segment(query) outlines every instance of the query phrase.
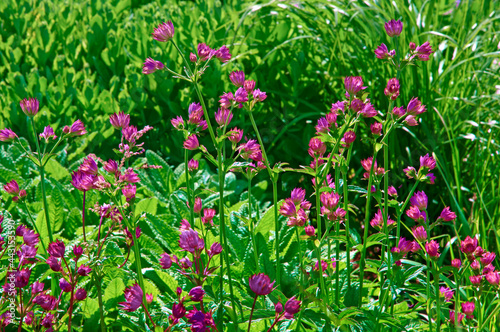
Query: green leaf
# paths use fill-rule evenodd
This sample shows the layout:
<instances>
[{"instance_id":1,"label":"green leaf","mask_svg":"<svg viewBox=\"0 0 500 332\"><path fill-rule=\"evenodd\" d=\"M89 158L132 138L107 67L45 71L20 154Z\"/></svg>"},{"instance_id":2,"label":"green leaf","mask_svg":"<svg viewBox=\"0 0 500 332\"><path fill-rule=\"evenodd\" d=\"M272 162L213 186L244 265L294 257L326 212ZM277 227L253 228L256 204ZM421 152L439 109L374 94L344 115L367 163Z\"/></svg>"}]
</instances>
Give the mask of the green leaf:
<instances>
[{"instance_id":1,"label":"green leaf","mask_svg":"<svg viewBox=\"0 0 500 332\"><path fill-rule=\"evenodd\" d=\"M151 198L146 198L138 202L136 206L135 207L135 216L136 218L142 214L144 213L148 213L154 215L156 214L158 203L158 199L154 197L149 197Z\"/></svg>"},{"instance_id":2,"label":"green leaf","mask_svg":"<svg viewBox=\"0 0 500 332\"><path fill-rule=\"evenodd\" d=\"M123 297L125 286L124 281L120 278L116 278L109 282L104 292L103 301L105 306L107 310L116 309L117 303L124 298Z\"/></svg>"}]
</instances>

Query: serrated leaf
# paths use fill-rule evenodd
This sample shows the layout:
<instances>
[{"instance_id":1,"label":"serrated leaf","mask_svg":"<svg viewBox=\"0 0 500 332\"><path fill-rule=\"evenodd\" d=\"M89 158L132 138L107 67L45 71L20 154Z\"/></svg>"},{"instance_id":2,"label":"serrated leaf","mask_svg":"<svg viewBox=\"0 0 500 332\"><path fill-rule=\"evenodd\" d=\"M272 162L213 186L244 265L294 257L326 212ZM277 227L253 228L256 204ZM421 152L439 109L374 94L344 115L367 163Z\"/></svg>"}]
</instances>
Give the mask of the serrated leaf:
<instances>
[{"instance_id":1,"label":"serrated leaf","mask_svg":"<svg viewBox=\"0 0 500 332\"><path fill-rule=\"evenodd\" d=\"M125 286L124 281L120 278L116 278L109 282L104 292L103 300L105 306L107 310L116 309L117 303L124 298L123 297Z\"/></svg>"}]
</instances>

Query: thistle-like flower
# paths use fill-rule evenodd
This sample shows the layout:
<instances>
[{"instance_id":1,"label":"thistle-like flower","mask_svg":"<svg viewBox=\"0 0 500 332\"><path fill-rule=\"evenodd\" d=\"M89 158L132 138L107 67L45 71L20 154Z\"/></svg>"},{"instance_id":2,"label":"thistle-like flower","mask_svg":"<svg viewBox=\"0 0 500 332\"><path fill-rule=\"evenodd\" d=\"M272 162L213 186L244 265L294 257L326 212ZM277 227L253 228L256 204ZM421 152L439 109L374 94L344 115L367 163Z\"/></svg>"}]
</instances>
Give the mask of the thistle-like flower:
<instances>
[{"instance_id":1,"label":"thistle-like flower","mask_svg":"<svg viewBox=\"0 0 500 332\"><path fill-rule=\"evenodd\" d=\"M271 293L272 292L275 281L274 280L271 284L269 276L266 275L262 273L258 274L256 274L251 276L249 279L249 286L252 291L257 295L267 295Z\"/></svg>"},{"instance_id":2,"label":"thistle-like flower","mask_svg":"<svg viewBox=\"0 0 500 332\"><path fill-rule=\"evenodd\" d=\"M161 42L168 42L173 37L174 33L174 27L172 21L167 21L169 22L164 22L157 27L152 34L153 38L154 39Z\"/></svg>"},{"instance_id":3,"label":"thistle-like flower","mask_svg":"<svg viewBox=\"0 0 500 332\"><path fill-rule=\"evenodd\" d=\"M118 303L122 308L124 310L130 312L132 312L136 310L141 306L143 299L143 291L137 283L132 286L125 289L124 293L125 299L127 301Z\"/></svg>"},{"instance_id":4,"label":"thistle-like flower","mask_svg":"<svg viewBox=\"0 0 500 332\"><path fill-rule=\"evenodd\" d=\"M33 117L38 113L39 109L39 103L37 99L35 98L30 98L26 99L26 98L20 101L20 106L23 112L29 117Z\"/></svg>"},{"instance_id":5,"label":"thistle-like flower","mask_svg":"<svg viewBox=\"0 0 500 332\"><path fill-rule=\"evenodd\" d=\"M388 36L393 37L399 36L401 34L403 27L403 25L401 21L400 20L396 21L395 20L391 20L391 21L385 23L384 27Z\"/></svg>"}]
</instances>

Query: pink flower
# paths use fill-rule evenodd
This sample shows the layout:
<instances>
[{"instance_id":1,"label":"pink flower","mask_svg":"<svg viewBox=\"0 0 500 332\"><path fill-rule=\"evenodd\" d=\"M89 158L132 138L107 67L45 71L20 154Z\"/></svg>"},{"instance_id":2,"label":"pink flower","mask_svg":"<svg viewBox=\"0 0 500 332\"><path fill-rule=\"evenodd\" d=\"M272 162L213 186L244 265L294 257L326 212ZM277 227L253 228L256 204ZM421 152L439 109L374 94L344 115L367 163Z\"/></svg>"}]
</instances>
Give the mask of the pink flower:
<instances>
[{"instance_id":1,"label":"pink flower","mask_svg":"<svg viewBox=\"0 0 500 332\"><path fill-rule=\"evenodd\" d=\"M404 108L402 106L400 107L394 107L392 111L395 116L399 118L405 115L406 112Z\"/></svg>"},{"instance_id":2,"label":"pink flower","mask_svg":"<svg viewBox=\"0 0 500 332\"><path fill-rule=\"evenodd\" d=\"M249 93L252 93L255 87L255 83L256 84L254 80L245 80L243 86L245 90Z\"/></svg>"},{"instance_id":3,"label":"pink flower","mask_svg":"<svg viewBox=\"0 0 500 332\"><path fill-rule=\"evenodd\" d=\"M467 319L472 319L474 318L473 313L474 313L475 305L473 302L463 302L462 304L461 302L462 311L466 316Z\"/></svg>"},{"instance_id":4,"label":"pink flower","mask_svg":"<svg viewBox=\"0 0 500 332\"><path fill-rule=\"evenodd\" d=\"M162 70L164 68L164 64L162 62L155 60L150 57L146 59L143 65L142 73L147 75L150 74L151 74L158 70Z\"/></svg>"},{"instance_id":5,"label":"pink flower","mask_svg":"<svg viewBox=\"0 0 500 332\"><path fill-rule=\"evenodd\" d=\"M169 269L172 265L172 261L170 255L167 253L163 253L161 256L160 262L160 266L164 269Z\"/></svg>"},{"instance_id":6,"label":"pink flower","mask_svg":"<svg viewBox=\"0 0 500 332\"><path fill-rule=\"evenodd\" d=\"M125 299L127 301L118 303L122 308L124 310L130 312L132 312L136 310L141 306L143 299L143 291L137 283L132 286L125 289L124 293Z\"/></svg>"},{"instance_id":7,"label":"pink flower","mask_svg":"<svg viewBox=\"0 0 500 332\"><path fill-rule=\"evenodd\" d=\"M69 135L69 137L81 136L87 133L84 125L81 120L77 120L69 127L70 126L65 126L63 129L63 133Z\"/></svg>"},{"instance_id":8,"label":"pink flower","mask_svg":"<svg viewBox=\"0 0 500 332\"><path fill-rule=\"evenodd\" d=\"M395 78L391 78L388 82L386 87L384 90L384 94L390 98L392 100L396 100L400 93L400 85L399 80Z\"/></svg>"},{"instance_id":9,"label":"pink flower","mask_svg":"<svg viewBox=\"0 0 500 332\"><path fill-rule=\"evenodd\" d=\"M368 87L363 87L363 82L362 77L358 76L347 76L349 77L345 77L344 82L345 89L349 96L354 97L362 90L367 88Z\"/></svg>"},{"instance_id":10,"label":"pink flower","mask_svg":"<svg viewBox=\"0 0 500 332\"><path fill-rule=\"evenodd\" d=\"M217 122L219 126L228 126L231 121L233 117L233 115L231 111L227 109L221 109L219 108L218 112L216 112L215 116L216 122Z\"/></svg>"},{"instance_id":11,"label":"pink flower","mask_svg":"<svg viewBox=\"0 0 500 332\"><path fill-rule=\"evenodd\" d=\"M136 192L136 186L131 184L127 184L122 188L122 192L125 197L126 197L126 201L128 202L133 199L135 198Z\"/></svg>"},{"instance_id":12,"label":"pink flower","mask_svg":"<svg viewBox=\"0 0 500 332\"><path fill-rule=\"evenodd\" d=\"M305 227L305 231L306 235L311 237L314 236L315 236L315 228L311 225L309 225Z\"/></svg>"},{"instance_id":13,"label":"pink flower","mask_svg":"<svg viewBox=\"0 0 500 332\"><path fill-rule=\"evenodd\" d=\"M115 174L118 170L118 163L115 161L111 159L108 160L108 161L104 163L103 167L107 172L111 174Z\"/></svg>"},{"instance_id":14,"label":"pink flower","mask_svg":"<svg viewBox=\"0 0 500 332\"><path fill-rule=\"evenodd\" d=\"M70 283L63 278L60 278L59 282L59 286L63 292L70 292L72 289L73 288Z\"/></svg>"},{"instance_id":15,"label":"pink flower","mask_svg":"<svg viewBox=\"0 0 500 332\"><path fill-rule=\"evenodd\" d=\"M26 99L26 98L20 101L20 106L23 112L29 117L33 117L38 113L39 109L39 103L37 99L35 98L30 98Z\"/></svg>"},{"instance_id":16,"label":"pink flower","mask_svg":"<svg viewBox=\"0 0 500 332\"><path fill-rule=\"evenodd\" d=\"M79 266L77 271L78 275L83 276L88 276L92 270L91 268L85 265L80 265L82 266Z\"/></svg>"},{"instance_id":17,"label":"pink flower","mask_svg":"<svg viewBox=\"0 0 500 332\"><path fill-rule=\"evenodd\" d=\"M256 274L251 276L249 279L249 286L252 291L257 295L267 295L271 293L272 292L275 281L274 280L271 284L269 276L266 275L262 273L258 274Z\"/></svg>"},{"instance_id":18,"label":"pink flower","mask_svg":"<svg viewBox=\"0 0 500 332\"><path fill-rule=\"evenodd\" d=\"M199 43L198 46L197 50L198 56L201 61L205 61L209 59L214 55L216 51L212 50L207 44L203 43Z\"/></svg>"},{"instance_id":19,"label":"pink flower","mask_svg":"<svg viewBox=\"0 0 500 332\"><path fill-rule=\"evenodd\" d=\"M237 89L234 96L235 97L235 101L240 104L248 101L248 92L242 87L241 87Z\"/></svg>"},{"instance_id":20,"label":"pink flower","mask_svg":"<svg viewBox=\"0 0 500 332\"><path fill-rule=\"evenodd\" d=\"M49 126L46 126L44 129L43 133L39 134L39 137L45 139L45 142L48 143L49 138L56 139L57 137L54 132L53 128Z\"/></svg>"},{"instance_id":21,"label":"pink flower","mask_svg":"<svg viewBox=\"0 0 500 332\"><path fill-rule=\"evenodd\" d=\"M296 298L295 296L291 298L285 303L285 318L290 319L292 319L294 315L300 311L301 301L296 300Z\"/></svg>"},{"instance_id":22,"label":"pink flower","mask_svg":"<svg viewBox=\"0 0 500 332\"><path fill-rule=\"evenodd\" d=\"M356 138L356 135L354 131L351 130L346 132L341 140L341 142L343 142L342 146L347 148L348 146L349 148L350 144L354 142Z\"/></svg>"},{"instance_id":23,"label":"pink flower","mask_svg":"<svg viewBox=\"0 0 500 332\"><path fill-rule=\"evenodd\" d=\"M424 227L425 226L417 226L419 227L414 227L412 230L414 236L418 241L423 242L427 240L427 233Z\"/></svg>"},{"instance_id":24,"label":"pink flower","mask_svg":"<svg viewBox=\"0 0 500 332\"><path fill-rule=\"evenodd\" d=\"M239 146L238 148L241 154L241 157L246 160L251 159L255 161L262 161L262 153L260 149L260 145L258 144L256 140L250 140L245 143Z\"/></svg>"},{"instance_id":25,"label":"pink flower","mask_svg":"<svg viewBox=\"0 0 500 332\"><path fill-rule=\"evenodd\" d=\"M252 93L253 97L256 102L260 102L264 101L267 97L266 92L263 92L259 89L254 89Z\"/></svg>"},{"instance_id":26,"label":"pink flower","mask_svg":"<svg viewBox=\"0 0 500 332\"><path fill-rule=\"evenodd\" d=\"M386 59L394 56L395 54L395 50L389 51L387 47L383 42L382 44L378 46L376 50L373 52L375 53L377 58L380 59Z\"/></svg>"},{"instance_id":27,"label":"pink flower","mask_svg":"<svg viewBox=\"0 0 500 332\"><path fill-rule=\"evenodd\" d=\"M192 229L189 229L182 232L181 232L179 240L179 246L180 246L182 250L188 251L194 254L197 252L201 252L201 250L203 250L205 246L203 239L199 238L198 232Z\"/></svg>"},{"instance_id":28,"label":"pink flower","mask_svg":"<svg viewBox=\"0 0 500 332\"><path fill-rule=\"evenodd\" d=\"M490 284L494 286L498 286L500 282L500 274L497 272L490 272L485 275L486 279Z\"/></svg>"},{"instance_id":29,"label":"pink flower","mask_svg":"<svg viewBox=\"0 0 500 332\"><path fill-rule=\"evenodd\" d=\"M409 49L411 50L415 50L416 48L416 44L414 42L410 42L409 45Z\"/></svg>"},{"instance_id":30,"label":"pink flower","mask_svg":"<svg viewBox=\"0 0 500 332\"><path fill-rule=\"evenodd\" d=\"M161 42L167 42L171 39L173 38L174 32L174 27L172 21L167 21L169 22L164 22L157 27L152 34L153 38L154 39Z\"/></svg>"},{"instance_id":31,"label":"pink flower","mask_svg":"<svg viewBox=\"0 0 500 332\"><path fill-rule=\"evenodd\" d=\"M440 296L444 297L445 298L445 302L451 302L452 299L454 294L454 291L449 288L445 287L440 287Z\"/></svg>"},{"instance_id":32,"label":"pink flower","mask_svg":"<svg viewBox=\"0 0 500 332\"><path fill-rule=\"evenodd\" d=\"M311 138L310 142L309 143L309 149L308 151L310 156L314 158L321 156L326 152L326 146L320 139L316 138Z\"/></svg>"},{"instance_id":33,"label":"pink flower","mask_svg":"<svg viewBox=\"0 0 500 332\"><path fill-rule=\"evenodd\" d=\"M7 128L6 129L0 130L0 141L10 143L8 142L12 142L14 139L18 137L11 129Z\"/></svg>"},{"instance_id":34,"label":"pink flower","mask_svg":"<svg viewBox=\"0 0 500 332\"><path fill-rule=\"evenodd\" d=\"M220 254L223 250L221 243L215 242L211 245L209 252L209 256L214 257L212 256Z\"/></svg>"},{"instance_id":35,"label":"pink flower","mask_svg":"<svg viewBox=\"0 0 500 332\"><path fill-rule=\"evenodd\" d=\"M236 144L240 142L243 136L243 130L239 129L235 127L228 132L228 138L232 143Z\"/></svg>"},{"instance_id":36,"label":"pink flower","mask_svg":"<svg viewBox=\"0 0 500 332\"><path fill-rule=\"evenodd\" d=\"M195 124L199 125L203 119L204 112L200 103L192 103L189 105L188 112L189 116L188 119L188 123Z\"/></svg>"},{"instance_id":37,"label":"pink flower","mask_svg":"<svg viewBox=\"0 0 500 332\"><path fill-rule=\"evenodd\" d=\"M119 179L124 182L131 183L136 183L140 182L140 180L138 176L134 171L132 168L128 168L125 172L124 174L120 175Z\"/></svg>"},{"instance_id":38,"label":"pink flower","mask_svg":"<svg viewBox=\"0 0 500 332\"><path fill-rule=\"evenodd\" d=\"M414 194L410 199L410 203L413 205L417 206L420 211L423 211L427 209L428 199L425 193L426 192L421 191L414 193Z\"/></svg>"},{"instance_id":39,"label":"pink flower","mask_svg":"<svg viewBox=\"0 0 500 332\"><path fill-rule=\"evenodd\" d=\"M199 161L194 159L191 159L188 163L188 171L193 172L197 171L199 167Z\"/></svg>"},{"instance_id":40,"label":"pink flower","mask_svg":"<svg viewBox=\"0 0 500 332\"><path fill-rule=\"evenodd\" d=\"M81 301L86 299L87 298L87 294L86 290L82 288L78 288L75 292L74 296L77 301Z\"/></svg>"},{"instance_id":41,"label":"pink flower","mask_svg":"<svg viewBox=\"0 0 500 332\"><path fill-rule=\"evenodd\" d=\"M216 213L216 210L214 209L204 209L204 215L201 219L201 220L203 223L204 224L210 223L211 226L214 226L213 221L213 219Z\"/></svg>"},{"instance_id":42,"label":"pink flower","mask_svg":"<svg viewBox=\"0 0 500 332\"><path fill-rule=\"evenodd\" d=\"M49 265L50 269L56 272L61 271L61 264L57 258L53 256L49 256L46 261L47 264Z\"/></svg>"},{"instance_id":43,"label":"pink flower","mask_svg":"<svg viewBox=\"0 0 500 332\"><path fill-rule=\"evenodd\" d=\"M6 192L11 195L19 195L20 191L19 185L18 184L15 180L11 180L11 181L4 185L3 187Z\"/></svg>"},{"instance_id":44,"label":"pink flower","mask_svg":"<svg viewBox=\"0 0 500 332\"><path fill-rule=\"evenodd\" d=\"M230 53L228 48L224 45L218 49L215 54L216 58L220 61L224 63L230 60L232 56Z\"/></svg>"},{"instance_id":45,"label":"pink flower","mask_svg":"<svg viewBox=\"0 0 500 332\"><path fill-rule=\"evenodd\" d=\"M194 63L195 62L197 61L197 56L193 53L191 52L189 56L190 61Z\"/></svg>"},{"instance_id":46,"label":"pink flower","mask_svg":"<svg viewBox=\"0 0 500 332\"><path fill-rule=\"evenodd\" d=\"M417 120L416 120L415 116L411 115L408 115L404 120L403 122L407 125L410 126L417 126L418 124Z\"/></svg>"},{"instance_id":47,"label":"pink flower","mask_svg":"<svg viewBox=\"0 0 500 332\"><path fill-rule=\"evenodd\" d=\"M188 294L191 298L190 299L195 302L201 302L203 299L204 294L205 296L205 292L201 286L198 286L191 289Z\"/></svg>"},{"instance_id":48,"label":"pink flower","mask_svg":"<svg viewBox=\"0 0 500 332\"><path fill-rule=\"evenodd\" d=\"M389 186L388 189L388 194L391 196L396 196L397 198L398 194L397 191L394 186Z\"/></svg>"},{"instance_id":49,"label":"pink flower","mask_svg":"<svg viewBox=\"0 0 500 332\"><path fill-rule=\"evenodd\" d=\"M316 132L319 136L320 133L325 133L329 131L330 129L330 124L327 120L326 118L322 117L317 120L317 125L315 126Z\"/></svg>"},{"instance_id":50,"label":"pink flower","mask_svg":"<svg viewBox=\"0 0 500 332\"><path fill-rule=\"evenodd\" d=\"M382 230L384 226L384 221L381 209L380 210L379 208L374 217L370 222L370 225L375 228L377 228L380 230ZM393 220L388 217L387 222L387 227L390 227L388 228L395 226L395 221Z\"/></svg>"},{"instance_id":51,"label":"pink flower","mask_svg":"<svg viewBox=\"0 0 500 332\"><path fill-rule=\"evenodd\" d=\"M171 120L171 124L178 130L183 129L184 127L184 121L181 116L177 116L176 118L172 118Z\"/></svg>"},{"instance_id":52,"label":"pink flower","mask_svg":"<svg viewBox=\"0 0 500 332\"><path fill-rule=\"evenodd\" d=\"M439 244L434 240L432 240L432 241L425 244L425 247L426 251L430 257L436 258L439 257Z\"/></svg>"},{"instance_id":53,"label":"pink flower","mask_svg":"<svg viewBox=\"0 0 500 332\"><path fill-rule=\"evenodd\" d=\"M402 31L403 27L403 25L401 21L400 20L396 21L395 20L391 20L391 21L385 23L384 26L385 29L388 36L393 37L399 36Z\"/></svg>"},{"instance_id":54,"label":"pink flower","mask_svg":"<svg viewBox=\"0 0 500 332\"><path fill-rule=\"evenodd\" d=\"M491 252L485 252L480 259L482 265L485 266L486 266L492 263L496 256L496 254Z\"/></svg>"},{"instance_id":55,"label":"pink flower","mask_svg":"<svg viewBox=\"0 0 500 332\"><path fill-rule=\"evenodd\" d=\"M58 300L53 296L42 293L38 295L33 299L33 303L40 305L44 310L49 311L53 310L56 306L58 302Z\"/></svg>"},{"instance_id":56,"label":"pink flower","mask_svg":"<svg viewBox=\"0 0 500 332\"><path fill-rule=\"evenodd\" d=\"M431 170L435 168L436 164L436 160L431 156L429 156L429 154L424 155L426 156L421 156L420 159L420 168L423 169Z\"/></svg>"},{"instance_id":57,"label":"pink flower","mask_svg":"<svg viewBox=\"0 0 500 332\"><path fill-rule=\"evenodd\" d=\"M230 73L229 77L232 83L237 87L242 87L244 84L245 79L245 75L243 71L235 71Z\"/></svg>"},{"instance_id":58,"label":"pink flower","mask_svg":"<svg viewBox=\"0 0 500 332\"><path fill-rule=\"evenodd\" d=\"M438 219L445 221L451 221L456 219L456 215L455 213L451 211L449 207L446 207L441 213Z\"/></svg>"},{"instance_id":59,"label":"pink flower","mask_svg":"<svg viewBox=\"0 0 500 332\"><path fill-rule=\"evenodd\" d=\"M305 189L301 188L294 188L291 192L291 199L294 204L299 204L304 201L306 193Z\"/></svg>"},{"instance_id":60,"label":"pink flower","mask_svg":"<svg viewBox=\"0 0 500 332\"><path fill-rule=\"evenodd\" d=\"M456 258L457 259L453 259L451 262L452 267L457 268L455 269L459 269L461 267L462 263L460 259Z\"/></svg>"},{"instance_id":61,"label":"pink flower","mask_svg":"<svg viewBox=\"0 0 500 332\"><path fill-rule=\"evenodd\" d=\"M370 125L370 129L373 135L380 136L382 131L382 127L383 127L382 123L378 122L376 122Z\"/></svg>"},{"instance_id":62,"label":"pink flower","mask_svg":"<svg viewBox=\"0 0 500 332\"><path fill-rule=\"evenodd\" d=\"M233 96L232 92L227 92L229 93L225 93L221 96L219 101L221 108L225 109L229 109L232 105L232 101L234 100L234 96Z\"/></svg>"},{"instance_id":63,"label":"pink flower","mask_svg":"<svg viewBox=\"0 0 500 332\"><path fill-rule=\"evenodd\" d=\"M431 54L433 53L431 45L430 46L429 42L425 42L425 43L417 47L416 50L415 50L418 56L419 60L424 61L428 61Z\"/></svg>"},{"instance_id":64,"label":"pink flower","mask_svg":"<svg viewBox=\"0 0 500 332\"><path fill-rule=\"evenodd\" d=\"M412 241L409 241L402 237L401 236L397 247L392 247L391 251L397 258L401 258L405 256L414 248L414 245Z\"/></svg>"},{"instance_id":65,"label":"pink flower","mask_svg":"<svg viewBox=\"0 0 500 332\"><path fill-rule=\"evenodd\" d=\"M85 158L84 159L78 170L78 171L91 175L97 175L98 173L98 168L97 164L93 158L92 156L89 156Z\"/></svg>"},{"instance_id":66,"label":"pink flower","mask_svg":"<svg viewBox=\"0 0 500 332\"><path fill-rule=\"evenodd\" d=\"M469 278L472 284L477 286L480 285L483 277L482 275L474 276L475 275L469 277Z\"/></svg>"},{"instance_id":67,"label":"pink flower","mask_svg":"<svg viewBox=\"0 0 500 332\"><path fill-rule=\"evenodd\" d=\"M130 122L130 115L126 114L122 111L118 112L120 113L115 113L111 115L109 119L112 126L116 129L123 129L128 127Z\"/></svg>"},{"instance_id":68,"label":"pink flower","mask_svg":"<svg viewBox=\"0 0 500 332\"><path fill-rule=\"evenodd\" d=\"M65 246L63 242L59 240L56 240L56 242L53 242L49 244L47 251L51 256L59 258L64 257L65 250Z\"/></svg>"},{"instance_id":69,"label":"pink flower","mask_svg":"<svg viewBox=\"0 0 500 332\"><path fill-rule=\"evenodd\" d=\"M421 114L425 112L426 110L426 106L424 105L415 97L416 98L412 98L408 104L407 109L408 110L406 110L409 115L413 115L416 116Z\"/></svg>"},{"instance_id":70,"label":"pink flower","mask_svg":"<svg viewBox=\"0 0 500 332\"><path fill-rule=\"evenodd\" d=\"M194 134L192 134L184 141L183 146L185 149L192 150L196 150L199 146L199 144L197 136Z\"/></svg>"},{"instance_id":71,"label":"pink flower","mask_svg":"<svg viewBox=\"0 0 500 332\"><path fill-rule=\"evenodd\" d=\"M450 310L449 312L449 316L450 324L453 325L460 325L463 320L465 316L465 315L461 313L457 313L454 311Z\"/></svg>"},{"instance_id":72,"label":"pink flower","mask_svg":"<svg viewBox=\"0 0 500 332\"><path fill-rule=\"evenodd\" d=\"M361 114L365 117L368 118L376 116L378 113L375 109L373 105L369 102L366 102L363 107L359 112Z\"/></svg>"},{"instance_id":73,"label":"pink flower","mask_svg":"<svg viewBox=\"0 0 500 332\"><path fill-rule=\"evenodd\" d=\"M373 157L369 157L369 158L362 160L361 159L361 164L364 169L365 169L364 178L368 180L372 166L373 161ZM378 167L376 160L373 166L373 173L375 176L382 175L386 172L385 171L382 167Z\"/></svg>"}]
</instances>

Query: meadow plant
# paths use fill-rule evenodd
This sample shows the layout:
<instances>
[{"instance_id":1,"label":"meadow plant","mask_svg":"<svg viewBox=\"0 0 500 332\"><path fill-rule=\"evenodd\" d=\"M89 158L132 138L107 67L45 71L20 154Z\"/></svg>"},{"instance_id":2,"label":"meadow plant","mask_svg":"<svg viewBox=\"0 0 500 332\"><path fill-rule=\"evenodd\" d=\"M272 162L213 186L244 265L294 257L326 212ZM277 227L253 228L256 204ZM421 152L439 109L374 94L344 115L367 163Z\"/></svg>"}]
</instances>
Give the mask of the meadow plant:
<instances>
[{"instance_id":1,"label":"meadow plant","mask_svg":"<svg viewBox=\"0 0 500 332\"><path fill-rule=\"evenodd\" d=\"M0 141L16 145L37 168L43 212L33 218L27 203L34 198L30 174L23 174L24 186L13 179L3 184L4 193L12 198L11 212L1 214L0 225L21 209L27 217L17 228L14 236L0 237L1 262L9 264L0 304L2 309L15 302L15 316L5 310L0 318L0 326L17 325L20 332L28 326L37 331L115 329L121 324L106 317L108 310L117 310L125 330L176 331L375 330L431 330L454 329L485 330L497 324L499 275L495 265L496 254L480 247L477 234L442 234L458 217L447 205L439 213L425 191L427 185L440 185L434 173L440 162L433 153L424 155L402 170L392 169L388 151L399 129L421 125L421 114L427 111L424 95L402 100L400 78L406 67L432 60L433 51L429 43L409 44L407 54L400 51L398 39L404 28L402 21L390 20L384 27L395 48L382 44L374 50L374 61L385 60L395 76L386 78L384 93L390 103L387 111L377 110L378 101L370 99L369 84L360 76L344 77L343 99L335 102L316 123L314 136L309 138L307 162L297 169L269 155L253 115L264 107L268 96L244 70L233 70L217 84L221 87L217 106L208 106L203 91L203 74L221 62L224 69L232 65L230 49L224 45L214 48L203 42L190 52L179 48L174 24L169 20L152 29L152 38L172 54L182 57L182 68L174 68L176 62L146 58L142 71L145 75L166 75L191 85L197 98L185 107L185 114L171 119L175 134L183 138L184 163L177 168L179 192L168 199L165 209L179 216L163 220L143 211L143 186L148 175L165 167L147 163L143 138L147 139L151 125L139 130L123 111L109 116L110 125L122 134L115 159L103 160L96 154L87 154L66 181L81 196L81 219L81 229L72 239L54 233L44 175L48 161L62 153L61 142L75 145L75 138L88 134L80 119L58 131L48 125L39 134L35 120L40 107L37 98L23 99L19 105L31 124L36 150L9 128L0 130ZM304 176L303 184L278 198L281 173L297 173ZM272 185L272 206L256 200L254 179L268 178ZM229 178L240 176L247 195L234 207L230 206ZM159 243L153 256L147 255L152 219L167 231L153 233ZM111 272L126 279L114 301L110 301ZM405 194L389 176L393 171L406 175L410 190ZM357 144L368 144L372 151L352 167ZM99 319L86 314L91 305L98 307ZM217 174L201 181L199 174L215 170ZM16 258L2 259L6 253L15 253ZM364 208L352 203L364 199ZM248 119L252 129L242 127ZM362 189L355 180L366 185Z\"/></svg>"}]
</instances>

